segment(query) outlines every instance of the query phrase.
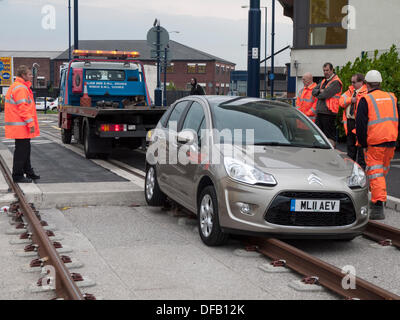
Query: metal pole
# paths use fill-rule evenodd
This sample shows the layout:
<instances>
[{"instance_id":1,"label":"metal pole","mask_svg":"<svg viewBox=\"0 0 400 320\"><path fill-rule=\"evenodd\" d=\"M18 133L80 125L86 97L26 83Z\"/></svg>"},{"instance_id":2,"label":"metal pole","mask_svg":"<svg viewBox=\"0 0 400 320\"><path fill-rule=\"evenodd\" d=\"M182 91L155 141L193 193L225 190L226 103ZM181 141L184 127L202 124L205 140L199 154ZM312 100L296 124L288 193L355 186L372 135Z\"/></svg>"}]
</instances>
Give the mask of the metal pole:
<instances>
[{"instance_id":1,"label":"metal pole","mask_svg":"<svg viewBox=\"0 0 400 320\"><path fill-rule=\"evenodd\" d=\"M260 47L261 25L261 21L260 0L250 0L249 18L248 37L248 70L247 93L248 97L253 97L260 98Z\"/></svg>"},{"instance_id":2,"label":"metal pole","mask_svg":"<svg viewBox=\"0 0 400 320\"><path fill-rule=\"evenodd\" d=\"M79 49L79 36L78 23L79 25L78 16L78 0L74 0L74 50Z\"/></svg>"},{"instance_id":3,"label":"metal pole","mask_svg":"<svg viewBox=\"0 0 400 320\"><path fill-rule=\"evenodd\" d=\"M71 61L71 0L68 0L68 12L69 28L69 61Z\"/></svg>"},{"instance_id":4,"label":"metal pole","mask_svg":"<svg viewBox=\"0 0 400 320\"><path fill-rule=\"evenodd\" d=\"M164 50L164 84L164 91L163 106L166 107L167 105L167 71L167 59L168 47L166 46Z\"/></svg>"},{"instance_id":5,"label":"metal pole","mask_svg":"<svg viewBox=\"0 0 400 320\"><path fill-rule=\"evenodd\" d=\"M267 7L265 7L265 58L267 57ZM264 80L264 86L265 98L267 98L267 61L265 60Z\"/></svg>"},{"instance_id":6,"label":"metal pole","mask_svg":"<svg viewBox=\"0 0 400 320\"><path fill-rule=\"evenodd\" d=\"M161 74L160 74L161 54L161 31L160 24L158 21L157 28L157 41L156 45L157 51L157 87L155 91L155 105L158 106L162 106L162 98L161 83L160 78Z\"/></svg>"},{"instance_id":7,"label":"metal pole","mask_svg":"<svg viewBox=\"0 0 400 320\"><path fill-rule=\"evenodd\" d=\"M274 60L275 52L274 48L275 44L275 0L272 0L272 29L271 38L272 36L271 53L272 57L271 58L271 97L273 100L274 96L274 82L275 78L274 67Z\"/></svg>"}]
</instances>

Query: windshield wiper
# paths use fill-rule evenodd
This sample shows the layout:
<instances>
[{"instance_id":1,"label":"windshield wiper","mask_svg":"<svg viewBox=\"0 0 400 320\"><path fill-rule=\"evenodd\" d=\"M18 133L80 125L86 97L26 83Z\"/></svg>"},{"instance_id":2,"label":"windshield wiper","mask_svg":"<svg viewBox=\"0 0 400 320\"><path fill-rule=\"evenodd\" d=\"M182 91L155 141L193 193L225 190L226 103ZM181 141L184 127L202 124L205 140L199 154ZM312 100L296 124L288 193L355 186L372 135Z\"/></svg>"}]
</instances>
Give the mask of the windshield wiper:
<instances>
[{"instance_id":1,"label":"windshield wiper","mask_svg":"<svg viewBox=\"0 0 400 320\"><path fill-rule=\"evenodd\" d=\"M253 144L256 146L285 146L292 147L293 145L289 143L272 142L258 142Z\"/></svg>"},{"instance_id":2,"label":"windshield wiper","mask_svg":"<svg viewBox=\"0 0 400 320\"><path fill-rule=\"evenodd\" d=\"M313 149L311 148L320 149L330 149L330 147L329 146L325 146L318 143L314 143L313 145L295 144L286 143L276 142L258 142L253 145L258 146L276 146L293 147L304 148L308 148Z\"/></svg>"}]
</instances>

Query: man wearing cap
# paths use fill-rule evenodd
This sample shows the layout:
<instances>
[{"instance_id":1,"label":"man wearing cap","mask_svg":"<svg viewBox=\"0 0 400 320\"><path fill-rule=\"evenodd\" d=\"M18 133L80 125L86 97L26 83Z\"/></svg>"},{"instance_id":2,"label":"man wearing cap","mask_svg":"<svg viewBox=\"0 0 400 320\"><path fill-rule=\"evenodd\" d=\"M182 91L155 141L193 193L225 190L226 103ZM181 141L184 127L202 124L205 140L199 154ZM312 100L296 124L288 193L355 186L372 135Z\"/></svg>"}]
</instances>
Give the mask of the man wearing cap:
<instances>
[{"instance_id":1,"label":"man wearing cap","mask_svg":"<svg viewBox=\"0 0 400 320\"><path fill-rule=\"evenodd\" d=\"M381 90L382 77L379 71L373 70L368 72L365 78L367 85L368 93L359 101L356 118L356 130L358 141L364 149L367 168L366 172L369 179L371 195L371 210L370 219L375 220L381 220L385 219L384 210L384 204L387 200L387 196L386 177L389 171L390 163L394 156L399 129L399 115L397 103L397 99L393 93L386 92Z\"/></svg>"}]
</instances>

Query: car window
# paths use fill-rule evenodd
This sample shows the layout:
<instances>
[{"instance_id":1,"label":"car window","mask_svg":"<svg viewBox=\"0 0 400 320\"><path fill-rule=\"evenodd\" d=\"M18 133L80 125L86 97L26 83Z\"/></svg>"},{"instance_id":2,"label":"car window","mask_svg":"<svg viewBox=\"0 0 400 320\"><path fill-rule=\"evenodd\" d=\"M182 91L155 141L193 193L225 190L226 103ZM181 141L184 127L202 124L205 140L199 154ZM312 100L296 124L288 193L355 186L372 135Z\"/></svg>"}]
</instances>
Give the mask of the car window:
<instances>
[{"instance_id":1,"label":"car window","mask_svg":"<svg viewBox=\"0 0 400 320\"><path fill-rule=\"evenodd\" d=\"M196 132L198 132L199 128L204 117L204 113L203 108L201 104L197 102L194 102L191 106L186 116L185 120L183 124L182 130L187 129L191 129L195 131Z\"/></svg>"},{"instance_id":2,"label":"car window","mask_svg":"<svg viewBox=\"0 0 400 320\"><path fill-rule=\"evenodd\" d=\"M171 123L173 122L177 123L174 125L176 129L178 126L179 121L184 113L188 103L187 101L182 101L184 102L180 102L176 105L169 118L167 127L169 128L171 127Z\"/></svg>"},{"instance_id":3,"label":"car window","mask_svg":"<svg viewBox=\"0 0 400 320\"><path fill-rule=\"evenodd\" d=\"M240 103L240 100L236 105L225 104L221 104L212 108L213 117L215 121L215 128L220 132L229 133L220 136L220 143L230 143L234 142L235 144L250 143L250 141L246 141L246 132L250 130L248 138L255 141L253 143L257 145L282 145L296 147L323 148L330 148L327 142L305 116L293 108L287 107L275 106L267 103L253 102ZM239 137L235 131L238 130Z\"/></svg>"},{"instance_id":4,"label":"car window","mask_svg":"<svg viewBox=\"0 0 400 320\"><path fill-rule=\"evenodd\" d=\"M161 125L161 126L165 128L166 127L168 118L171 112L171 111L169 108L163 115L160 119L159 122Z\"/></svg>"},{"instance_id":5,"label":"car window","mask_svg":"<svg viewBox=\"0 0 400 320\"><path fill-rule=\"evenodd\" d=\"M202 139L205 137L206 123L205 116L203 116L200 126L197 133L198 137L198 144L200 147Z\"/></svg>"}]
</instances>

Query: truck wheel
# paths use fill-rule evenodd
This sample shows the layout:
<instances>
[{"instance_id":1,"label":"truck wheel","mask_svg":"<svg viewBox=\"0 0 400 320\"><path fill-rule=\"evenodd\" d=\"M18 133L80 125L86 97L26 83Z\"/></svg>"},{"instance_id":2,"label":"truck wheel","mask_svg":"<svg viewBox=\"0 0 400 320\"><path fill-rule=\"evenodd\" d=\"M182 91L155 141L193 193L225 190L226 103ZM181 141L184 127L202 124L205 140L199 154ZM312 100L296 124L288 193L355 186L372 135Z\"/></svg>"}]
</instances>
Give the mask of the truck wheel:
<instances>
[{"instance_id":1,"label":"truck wheel","mask_svg":"<svg viewBox=\"0 0 400 320\"><path fill-rule=\"evenodd\" d=\"M85 155L87 159L91 159L95 158L96 155L97 154L92 151L94 141L93 140L90 133L90 126L89 126L85 124L84 127L84 149Z\"/></svg>"},{"instance_id":2,"label":"truck wheel","mask_svg":"<svg viewBox=\"0 0 400 320\"><path fill-rule=\"evenodd\" d=\"M160 189L157 181L156 170L154 166L148 166L146 171L145 182L145 197L146 201L149 206L162 206L166 200L166 196Z\"/></svg>"},{"instance_id":3,"label":"truck wheel","mask_svg":"<svg viewBox=\"0 0 400 320\"><path fill-rule=\"evenodd\" d=\"M72 130L68 129L66 129L62 128L61 131L61 139L64 144L71 144L72 136Z\"/></svg>"},{"instance_id":4,"label":"truck wheel","mask_svg":"<svg viewBox=\"0 0 400 320\"><path fill-rule=\"evenodd\" d=\"M224 244L228 240L228 235L222 232L219 223L218 203L217 196L215 190L213 186L207 186L201 193L199 199L197 212L199 229L200 236L204 244L208 246L219 246Z\"/></svg>"}]
</instances>

